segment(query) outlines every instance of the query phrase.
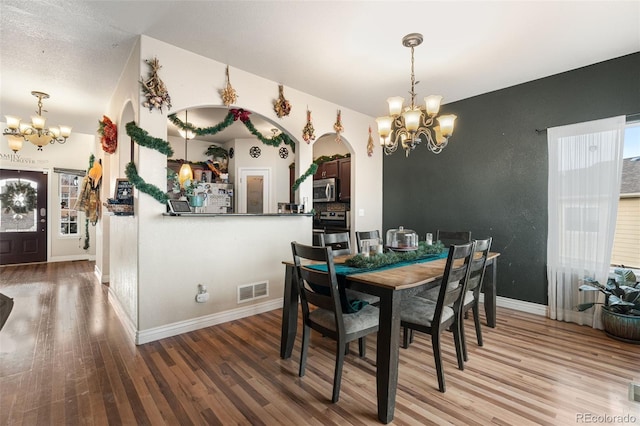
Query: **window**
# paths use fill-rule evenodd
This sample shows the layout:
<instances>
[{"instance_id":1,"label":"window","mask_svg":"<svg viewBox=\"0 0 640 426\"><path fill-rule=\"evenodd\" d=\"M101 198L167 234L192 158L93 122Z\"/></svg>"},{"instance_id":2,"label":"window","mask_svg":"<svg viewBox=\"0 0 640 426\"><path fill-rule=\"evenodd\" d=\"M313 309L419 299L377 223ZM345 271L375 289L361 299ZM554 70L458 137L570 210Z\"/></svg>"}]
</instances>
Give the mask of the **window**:
<instances>
[{"instance_id":1,"label":"window","mask_svg":"<svg viewBox=\"0 0 640 426\"><path fill-rule=\"evenodd\" d=\"M59 173L59 180L60 224L60 235L67 236L75 236L79 234L78 221L78 211L74 208L78 199L79 189L79 179L76 175L64 173Z\"/></svg>"},{"instance_id":2,"label":"window","mask_svg":"<svg viewBox=\"0 0 640 426\"><path fill-rule=\"evenodd\" d=\"M633 268L640 268L640 122L626 124L625 133L622 176L615 235L611 261L611 265L622 265Z\"/></svg>"}]
</instances>

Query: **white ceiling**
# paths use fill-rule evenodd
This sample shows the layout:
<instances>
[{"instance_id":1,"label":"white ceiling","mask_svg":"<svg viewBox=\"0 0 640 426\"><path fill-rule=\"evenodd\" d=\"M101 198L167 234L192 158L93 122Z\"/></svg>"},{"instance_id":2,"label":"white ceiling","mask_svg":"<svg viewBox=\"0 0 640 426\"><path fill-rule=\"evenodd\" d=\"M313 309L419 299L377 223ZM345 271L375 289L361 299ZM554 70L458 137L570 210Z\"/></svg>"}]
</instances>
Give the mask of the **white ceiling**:
<instances>
[{"instance_id":1,"label":"white ceiling","mask_svg":"<svg viewBox=\"0 0 640 426\"><path fill-rule=\"evenodd\" d=\"M400 44L403 36L414 31L424 34L425 42L415 50L415 60L418 100L429 94L442 94L447 103L640 51L640 1L439 1L91 1L69 0L0 0L0 114L27 117L35 110L36 99L29 94L33 89L48 92L52 97L45 102L49 124L69 124L78 132L94 133L138 35L146 35L280 83L296 89L374 117L386 114L386 98L392 95L406 96L410 88L410 51Z\"/></svg>"}]
</instances>

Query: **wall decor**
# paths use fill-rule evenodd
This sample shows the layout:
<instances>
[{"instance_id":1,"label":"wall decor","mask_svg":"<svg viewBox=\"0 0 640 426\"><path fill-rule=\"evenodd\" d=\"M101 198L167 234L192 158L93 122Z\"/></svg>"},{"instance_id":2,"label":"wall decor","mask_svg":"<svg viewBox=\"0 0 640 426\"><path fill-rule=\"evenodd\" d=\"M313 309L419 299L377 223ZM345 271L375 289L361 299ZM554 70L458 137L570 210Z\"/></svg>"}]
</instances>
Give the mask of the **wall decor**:
<instances>
[{"instance_id":1,"label":"wall decor","mask_svg":"<svg viewBox=\"0 0 640 426\"><path fill-rule=\"evenodd\" d=\"M280 158L285 159L288 157L289 153L287 148L285 147L281 147L279 150L279 154Z\"/></svg>"},{"instance_id":2,"label":"wall decor","mask_svg":"<svg viewBox=\"0 0 640 426\"><path fill-rule=\"evenodd\" d=\"M263 136L254 126L249 117L252 112L240 108L236 109L231 109L223 121L217 125L205 128L197 128L188 123L182 122L175 113L167 116L175 126L184 130L189 130L200 136L216 134L232 124L239 119L242 122L252 135L258 138L264 144L276 147L282 144L289 145L293 153L295 150L295 143L288 135L283 132L270 138Z\"/></svg>"},{"instance_id":3,"label":"wall decor","mask_svg":"<svg viewBox=\"0 0 640 426\"><path fill-rule=\"evenodd\" d=\"M279 85L279 98L274 101L274 110L279 118L289 115L291 110L291 106L288 100L284 98L283 89L283 85Z\"/></svg>"},{"instance_id":4,"label":"wall decor","mask_svg":"<svg viewBox=\"0 0 640 426\"><path fill-rule=\"evenodd\" d=\"M159 69L163 67L159 63L158 59L154 57L152 60L145 60L144 62L150 66L151 70L147 79L140 81L146 99L142 105L150 110L151 112L154 107L162 111L163 106L166 105L169 110L171 107L171 101L170 96L164 83L160 78L158 74Z\"/></svg>"},{"instance_id":5,"label":"wall decor","mask_svg":"<svg viewBox=\"0 0 640 426\"><path fill-rule=\"evenodd\" d=\"M237 94L235 90L232 86L230 82L229 71L229 67L227 64L226 71L226 86L221 92L220 91L223 103L227 107L237 102Z\"/></svg>"},{"instance_id":6,"label":"wall decor","mask_svg":"<svg viewBox=\"0 0 640 426\"><path fill-rule=\"evenodd\" d=\"M342 142L341 136L341 132L343 132L344 128L341 121L341 110L337 110L337 117L336 121L334 125L334 129L336 132L336 137L335 141L338 143Z\"/></svg>"},{"instance_id":7,"label":"wall decor","mask_svg":"<svg viewBox=\"0 0 640 426\"><path fill-rule=\"evenodd\" d=\"M315 140L314 128L312 124L311 117L311 113L312 112L307 109L307 122L303 129L302 137L309 145L310 141Z\"/></svg>"},{"instance_id":8,"label":"wall decor","mask_svg":"<svg viewBox=\"0 0 640 426\"><path fill-rule=\"evenodd\" d=\"M117 147L117 128L116 124L111 121L105 114L102 119L99 123L99 127L98 132L101 136L101 145L103 150L107 153L112 154L116 151Z\"/></svg>"},{"instance_id":9,"label":"wall decor","mask_svg":"<svg viewBox=\"0 0 640 426\"><path fill-rule=\"evenodd\" d=\"M252 158L256 158L260 157L261 153L261 149L257 146L252 146L249 151L250 155Z\"/></svg>"},{"instance_id":10,"label":"wall decor","mask_svg":"<svg viewBox=\"0 0 640 426\"><path fill-rule=\"evenodd\" d=\"M232 158L234 157L235 151L233 147L232 146L229 150L229 158L233 159Z\"/></svg>"},{"instance_id":11,"label":"wall decor","mask_svg":"<svg viewBox=\"0 0 640 426\"><path fill-rule=\"evenodd\" d=\"M367 153L370 158L373 154L374 148L374 142L373 142L371 126L370 125L368 129L369 137L368 135L367 149Z\"/></svg>"}]
</instances>

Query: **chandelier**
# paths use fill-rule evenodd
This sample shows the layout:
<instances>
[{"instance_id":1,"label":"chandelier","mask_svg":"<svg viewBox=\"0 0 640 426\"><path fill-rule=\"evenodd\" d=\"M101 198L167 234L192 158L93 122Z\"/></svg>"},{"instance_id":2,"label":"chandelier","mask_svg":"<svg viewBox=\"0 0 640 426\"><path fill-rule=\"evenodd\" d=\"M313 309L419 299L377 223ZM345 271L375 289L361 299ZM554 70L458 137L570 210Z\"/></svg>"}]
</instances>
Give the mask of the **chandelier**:
<instances>
[{"instance_id":1,"label":"chandelier","mask_svg":"<svg viewBox=\"0 0 640 426\"><path fill-rule=\"evenodd\" d=\"M428 149L435 154L440 153L446 146L449 138L453 132L454 122L457 117L453 115L444 115L438 116L442 97L438 95L431 95L424 98L425 105L422 107L415 104L415 85L419 83L415 81L414 68L414 48L423 42L423 34L411 33L402 38L402 44L411 49L411 104L403 110L404 98L398 96L388 98L389 110L389 116L376 118L382 148L385 154L389 155L396 151L400 143L406 152L406 157L421 141L423 137L426 141Z\"/></svg>"},{"instance_id":2,"label":"chandelier","mask_svg":"<svg viewBox=\"0 0 640 426\"><path fill-rule=\"evenodd\" d=\"M191 123L188 123L188 112L189 111L185 110L185 123L186 129L178 129L178 131L185 141L185 156L184 161L179 171L178 175L178 179L181 187L184 188L184 185L187 180L192 181L193 179L193 172L191 167L187 159L187 146L188 140L195 138L195 133L188 128L191 127Z\"/></svg>"},{"instance_id":3,"label":"chandelier","mask_svg":"<svg viewBox=\"0 0 640 426\"><path fill-rule=\"evenodd\" d=\"M49 94L39 91L32 91L31 94L38 98L38 105L37 116L31 116L31 124L21 123L20 117L10 116L5 116L7 127L2 134L7 136L10 149L15 153L21 149L24 140L28 141L37 146L40 152L42 147L50 143L58 142L64 144L71 133L71 127L65 126L46 128L45 126L46 118L42 116L43 106L42 100L49 98Z\"/></svg>"}]
</instances>

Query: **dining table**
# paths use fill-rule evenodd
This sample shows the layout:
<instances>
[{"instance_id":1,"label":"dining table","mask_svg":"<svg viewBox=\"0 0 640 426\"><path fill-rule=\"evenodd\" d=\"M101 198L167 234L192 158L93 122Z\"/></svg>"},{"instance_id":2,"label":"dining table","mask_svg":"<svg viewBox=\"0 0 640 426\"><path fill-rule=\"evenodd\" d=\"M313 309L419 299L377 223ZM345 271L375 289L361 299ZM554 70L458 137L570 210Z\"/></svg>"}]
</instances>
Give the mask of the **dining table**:
<instances>
[{"instance_id":1,"label":"dining table","mask_svg":"<svg viewBox=\"0 0 640 426\"><path fill-rule=\"evenodd\" d=\"M388 267L357 273L349 273L341 277L337 274L346 287L371 294L379 297L379 328L377 336L376 363L376 379L378 419L385 424L391 422L394 417L396 394L398 379L398 369L400 338L400 308L402 299L439 285L442 279L447 259L441 257L433 260L403 263L396 267ZM297 332L298 314L298 286L295 280L293 260L284 260L285 274L280 355L283 360L291 357ZM497 261L500 253L490 252L487 259L487 264L483 284L485 314L488 327L496 327L496 295ZM343 264L350 256L336 256L333 262L337 265Z\"/></svg>"}]
</instances>

